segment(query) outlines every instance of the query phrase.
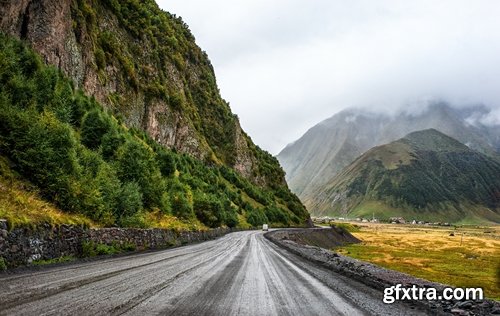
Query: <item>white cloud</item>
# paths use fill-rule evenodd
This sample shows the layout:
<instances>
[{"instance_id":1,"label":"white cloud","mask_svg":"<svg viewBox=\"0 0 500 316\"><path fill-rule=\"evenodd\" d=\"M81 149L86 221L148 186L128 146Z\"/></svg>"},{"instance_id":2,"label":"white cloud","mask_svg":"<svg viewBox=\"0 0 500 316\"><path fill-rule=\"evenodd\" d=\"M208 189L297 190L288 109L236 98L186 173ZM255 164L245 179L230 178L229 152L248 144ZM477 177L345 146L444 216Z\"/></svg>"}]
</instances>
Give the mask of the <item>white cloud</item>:
<instances>
[{"instance_id":1,"label":"white cloud","mask_svg":"<svg viewBox=\"0 0 500 316\"><path fill-rule=\"evenodd\" d=\"M487 122L500 122L500 31L500 0L467 1L451 0L435 1L357 0L351 1L329 0L302 1L298 0L247 0L233 1L171 0L158 2L163 9L181 16L190 27L202 49L206 50L214 66L222 96L229 101L234 112L238 114L244 128L257 144L275 154L288 143L299 137L310 127L319 121L349 106L363 107L386 112L395 112L424 98L442 98L456 104L483 103L494 109Z\"/></svg>"}]
</instances>

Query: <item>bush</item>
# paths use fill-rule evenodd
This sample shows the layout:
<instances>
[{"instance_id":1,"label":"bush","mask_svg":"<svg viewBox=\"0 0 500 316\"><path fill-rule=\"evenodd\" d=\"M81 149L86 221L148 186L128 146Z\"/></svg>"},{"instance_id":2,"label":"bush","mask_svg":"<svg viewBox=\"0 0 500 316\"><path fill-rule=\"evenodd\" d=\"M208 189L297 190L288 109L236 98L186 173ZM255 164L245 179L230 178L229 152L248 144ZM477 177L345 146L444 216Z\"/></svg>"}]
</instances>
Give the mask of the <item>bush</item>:
<instances>
[{"instance_id":1,"label":"bush","mask_svg":"<svg viewBox=\"0 0 500 316\"><path fill-rule=\"evenodd\" d=\"M238 211L237 207L233 206L230 200L226 200L224 203L225 217L225 224L229 227L231 228L236 227L239 223L238 215Z\"/></svg>"},{"instance_id":2,"label":"bush","mask_svg":"<svg viewBox=\"0 0 500 316\"><path fill-rule=\"evenodd\" d=\"M208 226L213 228L221 226L225 220L225 212L224 208L222 204L217 198L217 197L211 194L197 193L194 198L194 204L193 208L197 218L203 223Z\"/></svg>"},{"instance_id":3,"label":"bush","mask_svg":"<svg viewBox=\"0 0 500 316\"><path fill-rule=\"evenodd\" d=\"M273 223L281 223L288 224L290 221L290 217L288 213L275 205L270 205L265 208L265 213L269 221Z\"/></svg>"},{"instance_id":4,"label":"bush","mask_svg":"<svg viewBox=\"0 0 500 316\"><path fill-rule=\"evenodd\" d=\"M4 271L7 270L7 265L5 259L2 257L0 257L0 271Z\"/></svg>"},{"instance_id":5,"label":"bush","mask_svg":"<svg viewBox=\"0 0 500 316\"><path fill-rule=\"evenodd\" d=\"M90 241L83 241L82 244L82 257L93 257L97 255L97 253L95 250L95 246L94 242Z\"/></svg>"},{"instance_id":6,"label":"bush","mask_svg":"<svg viewBox=\"0 0 500 316\"><path fill-rule=\"evenodd\" d=\"M156 157L161 173L164 177L170 177L175 172L176 168L176 163L175 158L173 154L168 152L165 150L161 150L157 153Z\"/></svg>"},{"instance_id":7,"label":"bush","mask_svg":"<svg viewBox=\"0 0 500 316\"><path fill-rule=\"evenodd\" d=\"M261 224L269 223L269 221L266 215L262 209L261 208L258 208L254 209L250 210L252 211L248 211L247 218L247 222L251 224L252 226L257 227L263 225Z\"/></svg>"},{"instance_id":8,"label":"bush","mask_svg":"<svg viewBox=\"0 0 500 316\"><path fill-rule=\"evenodd\" d=\"M111 124L108 118L103 115L100 110L94 110L87 113L83 118L81 126L81 140L84 145L91 149L95 150L101 145L103 136L109 132L111 128Z\"/></svg>"},{"instance_id":9,"label":"bush","mask_svg":"<svg viewBox=\"0 0 500 316\"><path fill-rule=\"evenodd\" d=\"M172 214L180 218L189 219L193 219L195 216L193 209L193 197L191 189L188 185L183 184L176 178L169 182L169 190L171 206L172 210Z\"/></svg>"},{"instance_id":10,"label":"bush","mask_svg":"<svg viewBox=\"0 0 500 316\"><path fill-rule=\"evenodd\" d=\"M123 184L117 200L118 200L118 204L115 210L115 214L120 220L123 224L122 218L130 217L141 211L143 206L142 201L142 195L139 185L135 182L129 182L124 184Z\"/></svg>"},{"instance_id":11,"label":"bush","mask_svg":"<svg viewBox=\"0 0 500 316\"><path fill-rule=\"evenodd\" d=\"M139 228L147 228L148 224L143 213L141 212L130 216L124 217L120 219L120 226L124 227Z\"/></svg>"},{"instance_id":12,"label":"bush","mask_svg":"<svg viewBox=\"0 0 500 316\"><path fill-rule=\"evenodd\" d=\"M96 254L99 255L109 255L116 254L120 252L121 251L114 246L112 244L111 246L104 244L98 243L100 244L96 244L95 249Z\"/></svg>"},{"instance_id":13,"label":"bush","mask_svg":"<svg viewBox=\"0 0 500 316\"><path fill-rule=\"evenodd\" d=\"M126 141L118 150L117 156L118 170L118 175L122 182L136 182L143 197L143 205L148 208L157 207L161 207L162 202L161 199L164 191L166 190L166 186L159 169L154 158L154 152L146 144L134 139Z\"/></svg>"},{"instance_id":14,"label":"bush","mask_svg":"<svg viewBox=\"0 0 500 316\"><path fill-rule=\"evenodd\" d=\"M344 230L348 232L358 232L360 231L360 227L357 225L352 224L348 223L333 223L332 222L331 227L336 227L340 229Z\"/></svg>"}]
</instances>

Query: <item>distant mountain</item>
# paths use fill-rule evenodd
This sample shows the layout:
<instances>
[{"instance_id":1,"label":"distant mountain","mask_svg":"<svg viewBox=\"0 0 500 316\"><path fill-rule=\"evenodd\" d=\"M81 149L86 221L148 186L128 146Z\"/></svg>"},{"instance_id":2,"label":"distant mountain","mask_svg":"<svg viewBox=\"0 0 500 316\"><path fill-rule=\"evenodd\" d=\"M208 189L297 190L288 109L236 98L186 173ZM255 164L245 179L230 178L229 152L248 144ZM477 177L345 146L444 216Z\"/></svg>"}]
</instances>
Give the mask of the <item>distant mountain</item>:
<instances>
[{"instance_id":1,"label":"distant mountain","mask_svg":"<svg viewBox=\"0 0 500 316\"><path fill-rule=\"evenodd\" d=\"M370 149L345 168L333 178L308 201L311 210L317 215L342 215L350 217L370 217L374 215L381 218L387 218L391 216L402 216L408 219L454 222L500 222L500 163L494 159L471 149L458 141L434 129L430 129L412 133L397 141Z\"/></svg>"},{"instance_id":2,"label":"distant mountain","mask_svg":"<svg viewBox=\"0 0 500 316\"><path fill-rule=\"evenodd\" d=\"M490 112L485 106L479 106L457 109L444 102L433 102L423 112L416 114L403 112L394 116L370 113L364 110L354 109L345 110L318 124L310 129L299 139L282 150L277 157L286 172L286 178L292 191L297 194L314 214L313 206L315 193L327 183L341 170L352 162L360 155L375 146L388 143L415 131L433 128L465 144L471 148L498 160L500 149L500 125L494 126L488 126L481 123L481 119Z\"/></svg>"}]
</instances>

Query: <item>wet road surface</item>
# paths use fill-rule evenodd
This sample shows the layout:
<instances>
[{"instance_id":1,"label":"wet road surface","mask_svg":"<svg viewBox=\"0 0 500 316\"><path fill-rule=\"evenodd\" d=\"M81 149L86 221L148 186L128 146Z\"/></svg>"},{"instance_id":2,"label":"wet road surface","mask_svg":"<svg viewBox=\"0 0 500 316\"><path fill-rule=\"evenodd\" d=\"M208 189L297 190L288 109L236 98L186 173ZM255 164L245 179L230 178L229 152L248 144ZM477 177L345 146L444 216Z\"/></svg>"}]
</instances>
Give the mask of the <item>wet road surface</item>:
<instances>
[{"instance_id":1,"label":"wet road surface","mask_svg":"<svg viewBox=\"0 0 500 316\"><path fill-rule=\"evenodd\" d=\"M161 251L53 267L39 271L0 276L0 315L249 315L419 315L421 312L402 304L385 305L382 301L382 292L374 290L360 283L320 267L282 249L265 239L259 230L232 233L212 241Z\"/></svg>"}]
</instances>

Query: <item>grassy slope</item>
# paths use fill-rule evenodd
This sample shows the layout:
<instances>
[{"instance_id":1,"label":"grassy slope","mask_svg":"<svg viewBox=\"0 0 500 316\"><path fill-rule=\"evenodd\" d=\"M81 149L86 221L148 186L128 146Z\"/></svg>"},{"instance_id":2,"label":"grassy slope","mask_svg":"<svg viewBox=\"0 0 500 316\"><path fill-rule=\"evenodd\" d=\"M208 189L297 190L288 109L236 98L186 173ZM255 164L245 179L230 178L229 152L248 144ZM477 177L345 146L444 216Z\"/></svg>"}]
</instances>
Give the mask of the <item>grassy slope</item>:
<instances>
[{"instance_id":1,"label":"grassy slope","mask_svg":"<svg viewBox=\"0 0 500 316\"><path fill-rule=\"evenodd\" d=\"M44 200L39 193L37 188L30 183L24 180L14 171L10 167L11 162L7 158L0 156L0 219L6 219L11 230L16 227L33 226L43 223L47 223L51 225L82 225L88 227L101 227L98 223L81 214L74 214L65 212L53 204ZM172 229L180 231L187 230L204 230L209 229L197 220L184 220L157 212L144 213L145 221L149 227ZM248 227L248 224L241 221L242 227Z\"/></svg>"},{"instance_id":2,"label":"grassy slope","mask_svg":"<svg viewBox=\"0 0 500 316\"><path fill-rule=\"evenodd\" d=\"M379 200L369 200L363 202L355 207L348 216L355 218L357 217L366 218L370 218L374 216L381 219L386 219L393 217L404 216L405 219L410 221L414 219L418 221L438 222L443 221L451 222L456 224L483 225L495 224L500 222L500 215L484 207L473 205L468 206L468 210L466 214L463 212L455 209L451 204L445 209L438 209L431 211L422 212L402 207L395 207L383 202Z\"/></svg>"},{"instance_id":3,"label":"grassy slope","mask_svg":"<svg viewBox=\"0 0 500 316\"><path fill-rule=\"evenodd\" d=\"M434 130L413 133L398 141L374 148L363 155L341 172L321 194L323 201L317 202L311 209L315 213L353 217L371 217L373 213L379 218L387 219L392 216L402 216L408 219L470 223L481 223L500 222L499 206L500 180L496 175L500 174L500 164L485 156L469 149L464 145Z\"/></svg>"},{"instance_id":4,"label":"grassy slope","mask_svg":"<svg viewBox=\"0 0 500 316\"><path fill-rule=\"evenodd\" d=\"M466 228L454 229L412 227L399 225L361 225L361 231L352 233L364 242L361 244L355 244L337 249L339 252L358 259L374 263L381 266L433 281L460 287L482 287L487 297L500 299L500 287L498 283L500 255L499 227ZM461 243L461 232L465 234ZM449 236L452 231L455 236Z\"/></svg>"},{"instance_id":5,"label":"grassy slope","mask_svg":"<svg viewBox=\"0 0 500 316\"><path fill-rule=\"evenodd\" d=\"M9 161L5 158L0 156L0 218L7 219L10 228L27 225L31 225L44 222L54 225L65 224L92 226L96 226L93 222L85 216L76 214L68 214L63 212L51 203L44 201L39 195L35 187L27 182L20 180L16 174L9 168Z\"/></svg>"}]
</instances>

